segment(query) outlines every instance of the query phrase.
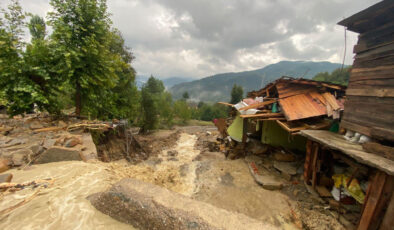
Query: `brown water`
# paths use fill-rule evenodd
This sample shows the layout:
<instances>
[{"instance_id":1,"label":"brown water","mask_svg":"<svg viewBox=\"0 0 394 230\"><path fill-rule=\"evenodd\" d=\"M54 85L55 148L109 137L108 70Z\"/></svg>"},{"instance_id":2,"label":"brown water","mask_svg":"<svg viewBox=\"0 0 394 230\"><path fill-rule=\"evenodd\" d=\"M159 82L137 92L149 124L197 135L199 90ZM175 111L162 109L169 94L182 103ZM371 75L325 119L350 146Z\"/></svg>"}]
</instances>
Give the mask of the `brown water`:
<instances>
[{"instance_id":1,"label":"brown water","mask_svg":"<svg viewBox=\"0 0 394 230\"><path fill-rule=\"evenodd\" d=\"M133 229L132 226L119 222L112 218L96 210L86 199L87 196L93 193L102 191L108 188L113 182L106 166L100 162L94 164L74 161L75 162L60 162L41 165L36 165L31 169L27 171L15 170L15 169L8 171L14 175L14 182L24 182L38 179L51 178L55 179L54 184L46 188L42 188L36 197L28 203L14 210L6 216L0 217L0 229L54 229L58 230L65 229ZM2 210L15 204L30 196L36 191L29 188L4 196L0 203L0 209Z\"/></svg>"}]
</instances>

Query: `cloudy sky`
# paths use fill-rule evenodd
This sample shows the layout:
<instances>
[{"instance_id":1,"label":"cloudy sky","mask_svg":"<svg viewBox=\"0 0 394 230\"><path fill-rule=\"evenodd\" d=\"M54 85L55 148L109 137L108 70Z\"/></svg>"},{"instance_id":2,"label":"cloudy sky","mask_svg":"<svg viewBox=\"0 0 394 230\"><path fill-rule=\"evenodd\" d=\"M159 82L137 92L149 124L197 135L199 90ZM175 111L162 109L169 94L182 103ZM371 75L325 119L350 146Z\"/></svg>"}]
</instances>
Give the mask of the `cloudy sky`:
<instances>
[{"instance_id":1,"label":"cloudy sky","mask_svg":"<svg viewBox=\"0 0 394 230\"><path fill-rule=\"evenodd\" d=\"M283 60L298 60L342 62L344 47L344 28L335 23L378 2L378 0L108 0L109 11L112 15L114 26L121 30L128 46L132 48L136 59L133 64L139 75L153 75L163 78L174 76L197 78L224 72L233 72L256 69ZM50 9L49 0L20 0L25 11L45 16ZM347 53L345 63L351 65L353 56L352 49L357 40L357 34L347 31ZM9 0L0 0L0 6L4 7Z\"/></svg>"}]
</instances>

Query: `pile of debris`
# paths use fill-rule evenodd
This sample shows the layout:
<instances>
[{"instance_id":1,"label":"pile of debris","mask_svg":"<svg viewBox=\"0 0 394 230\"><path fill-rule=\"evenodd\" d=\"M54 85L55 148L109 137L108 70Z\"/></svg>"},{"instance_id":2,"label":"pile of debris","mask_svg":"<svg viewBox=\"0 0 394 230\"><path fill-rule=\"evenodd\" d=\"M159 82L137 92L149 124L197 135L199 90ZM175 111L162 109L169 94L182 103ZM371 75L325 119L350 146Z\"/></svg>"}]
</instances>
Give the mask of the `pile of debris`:
<instances>
[{"instance_id":1,"label":"pile of debris","mask_svg":"<svg viewBox=\"0 0 394 230\"><path fill-rule=\"evenodd\" d=\"M1 119L0 128L0 173L5 171L13 167L20 167L23 169L33 164L39 164L51 162L81 160L85 161L98 160L97 150L90 131L94 130L104 132L115 129L116 125L104 122L80 120L73 118L62 120L56 120L42 114L35 114L22 117L15 117L12 119L5 118Z\"/></svg>"},{"instance_id":2,"label":"pile of debris","mask_svg":"<svg viewBox=\"0 0 394 230\"><path fill-rule=\"evenodd\" d=\"M322 118L326 117L334 119L339 119L344 108L343 102L346 87L336 84L305 79L297 79L289 77L282 77L263 88L257 91L248 92L248 97L244 99L239 103L235 105L224 103L233 107L239 111L241 118L251 118L263 121L276 121L282 128L291 133L306 129L321 129L329 127L331 124Z\"/></svg>"}]
</instances>

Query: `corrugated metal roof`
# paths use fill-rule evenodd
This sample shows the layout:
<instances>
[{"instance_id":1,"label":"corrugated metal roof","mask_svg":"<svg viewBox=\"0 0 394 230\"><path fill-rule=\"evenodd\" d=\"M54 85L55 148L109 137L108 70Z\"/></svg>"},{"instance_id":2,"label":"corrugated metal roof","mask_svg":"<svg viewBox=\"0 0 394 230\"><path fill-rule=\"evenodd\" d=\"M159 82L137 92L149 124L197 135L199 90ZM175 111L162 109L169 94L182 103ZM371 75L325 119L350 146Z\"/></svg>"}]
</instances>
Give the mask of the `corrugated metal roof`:
<instances>
[{"instance_id":1,"label":"corrugated metal roof","mask_svg":"<svg viewBox=\"0 0 394 230\"><path fill-rule=\"evenodd\" d=\"M289 121L302 119L306 118L319 116L326 115L327 111L324 98L322 100L322 95L317 92L307 92L309 93L295 95L285 98L279 99L279 102L287 120Z\"/></svg>"}]
</instances>

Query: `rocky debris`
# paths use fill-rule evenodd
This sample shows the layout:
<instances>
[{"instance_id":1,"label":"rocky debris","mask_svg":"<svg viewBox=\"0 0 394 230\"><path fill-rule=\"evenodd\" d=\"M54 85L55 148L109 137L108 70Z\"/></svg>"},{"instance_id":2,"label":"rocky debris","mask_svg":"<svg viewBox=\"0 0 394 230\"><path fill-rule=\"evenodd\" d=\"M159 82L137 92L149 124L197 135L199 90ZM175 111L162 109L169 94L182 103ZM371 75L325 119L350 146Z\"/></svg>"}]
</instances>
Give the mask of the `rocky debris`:
<instances>
[{"instance_id":1,"label":"rocky debris","mask_svg":"<svg viewBox=\"0 0 394 230\"><path fill-rule=\"evenodd\" d=\"M26 161L26 160L30 158L33 154L32 150L28 149L21 149L12 153L12 162L14 166L19 166L23 165Z\"/></svg>"},{"instance_id":2,"label":"rocky debris","mask_svg":"<svg viewBox=\"0 0 394 230\"><path fill-rule=\"evenodd\" d=\"M2 158L0 158L0 173L7 171L9 168L10 161L6 159Z\"/></svg>"},{"instance_id":3,"label":"rocky debris","mask_svg":"<svg viewBox=\"0 0 394 230\"><path fill-rule=\"evenodd\" d=\"M292 154L283 152L284 151L278 151L274 153L273 156L276 161L288 162L292 162L296 161L296 157Z\"/></svg>"},{"instance_id":4,"label":"rocky debris","mask_svg":"<svg viewBox=\"0 0 394 230\"><path fill-rule=\"evenodd\" d=\"M255 181L265 189L270 190L277 190L282 189L284 184L281 179L276 177L272 175L267 171L263 169L258 169L255 163L253 162L249 162L251 163L247 163L251 173Z\"/></svg>"},{"instance_id":5,"label":"rocky debris","mask_svg":"<svg viewBox=\"0 0 394 230\"><path fill-rule=\"evenodd\" d=\"M45 127L40 123L42 122L36 121L32 121L29 125L30 129L34 130L37 129L41 129Z\"/></svg>"},{"instance_id":6,"label":"rocky debris","mask_svg":"<svg viewBox=\"0 0 394 230\"><path fill-rule=\"evenodd\" d=\"M63 128L67 127L69 125L67 123L61 120L60 120L57 125L58 127Z\"/></svg>"},{"instance_id":7,"label":"rocky debris","mask_svg":"<svg viewBox=\"0 0 394 230\"><path fill-rule=\"evenodd\" d=\"M291 180L291 177L297 174L297 167L295 163L296 162L287 162L275 161L273 165L275 169L279 170L280 171L282 176L286 178L287 180Z\"/></svg>"},{"instance_id":8,"label":"rocky debris","mask_svg":"<svg viewBox=\"0 0 394 230\"><path fill-rule=\"evenodd\" d=\"M8 173L9 174L0 174L0 183L7 183L11 182L11 181L13 177L13 175Z\"/></svg>"},{"instance_id":9,"label":"rocky debris","mask_svg":"<svg viewBox=\"0 0 394 230\"><path fill-rule=\"evenodd\" d=\"M70 148L75 146L79 144L82 144L82 142L81 138L77 137L70 137L72 138L67 138L65 141L64 146Z\"/></svg>"},{"instance_id":10,"label":"rocky debris","mask_svg":"<svg viewBox=\"0 0 394 230\"><path fill-rule=\"evenodd\" d=\"M15 139L12 139L0 147L6 148L18 145L24 144L25 142L24 140L17 138L13 138Z\"/></svg>"},{"instance_id":11,"label":"rocky debris","mask_svg":"<svg viewBox=\"0 0 394 230\"><path fill-rule=\"evenodd\" d=\"M43 143L43 147L46 149L48 149L53 146L54 146L57 140L56 139L52 139L48 138L49 139L45 139Z\"/></svg>"},{"instance_id":12,"label":"rocky debris","mask_svg":"<svg viewBox=\"0 0 394 230\"><path fill-rule=\"evenodd\" d=\"M33 156L35 156L41 154L44 150L44 149L41 145L37 144L34 144L29 147L29 148L32 152Z\"/></svg>"},{"instance_id":13,"label":"rocky debris","mask_svg":"<svg viewBox=\"0 0 394 230\"><path fill-rule=\"evenodd\" d=\"M54 147L51 147L39 156L39 157L35 162L35 163L40 164L53 162L66 161L78 161L82 160L80 155L80 151L78 149L62 147L56 146L52 146Z\"/></svg>"},{"instance_id":14,"label":"rocky debris","mask_svg":"<svg viewBox=\"0 0 394 230\"><path fill-rule=\"evenodd\" d=\"M263 144L261 141L254 139L250 139L250 140L247 144L247 151L253 154L258 155L264 154L267 153L268 149L268 145Z\"/></svg>"},{"instance_id":15,"label":"rocky debris","mask_svg":"<svg viewBox=\"0 0 394 230\"><path fill-rule=\"evenodd\" d=\"M167 156L172 157L176 157L178 154L179 153L175 150L171 150L167 151Z\"/></svg>"},{"instance_id":16,"label":"rocky debris","mask_svg":"<svg viewBox=\"0 0 394 230\"><path fill-rule=\"evenodd\" d=\"M244 215L227 211L203 202L197 201L184 196L161 187L133 179L123 179L106 192L94 194L88 197L93 206L102 212L120 221L130 224L139 229L236 229L276 229L274 226L260 222Z\"/></svg>"},{"instance_id":17,"label":"rocky debris","mask_svg":"<svg viewBox=\"0 0 394 230\"><path fill-rule=\"evenodd\" d=\"M82 138L81 145L83 142L83 147L81 150L81 156L82 160L86 162L90 160L97 160L98 158L96 146L93 141L92 137L90 133L83 133Z\"/></svg>"},{"instance_id":18,"label":"rocky debris","mask_svg":"<svg viewBox=\"0 0 394 230\"><path fill-rule=\"evenodd\" d=\"M1 126L0 129L0 134L4 135L8 135L13 129L13 127L3 126Z\"/></svg>"}]
</instances>

